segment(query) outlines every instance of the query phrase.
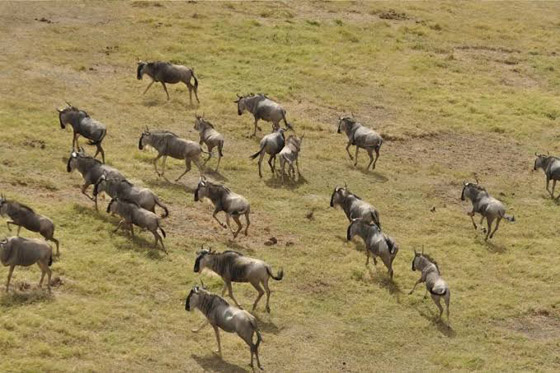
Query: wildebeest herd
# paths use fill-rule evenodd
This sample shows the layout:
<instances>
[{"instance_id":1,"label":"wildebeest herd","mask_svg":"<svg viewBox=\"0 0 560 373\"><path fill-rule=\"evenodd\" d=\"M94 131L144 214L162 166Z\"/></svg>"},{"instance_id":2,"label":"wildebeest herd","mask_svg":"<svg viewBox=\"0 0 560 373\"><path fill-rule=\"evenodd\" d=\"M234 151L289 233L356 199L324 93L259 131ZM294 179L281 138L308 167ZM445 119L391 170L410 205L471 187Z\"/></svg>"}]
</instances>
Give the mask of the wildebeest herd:
<instances>
[{"instance_id":1,"label":"wildebeest herd","mask_svg":"<svg viewBox=\"0 0 560 373\"><path fill-rule=\"evenodd\" d=\"M166 236L163 219L170 218L168 206L150 189L135 186L118 170L105 164L105 150L101 145L108 132L106 126L89 116L87 112L68 103L63 109L57 109L61 129L69 125L73 128L72 148L67 161L67 173L78 170L84 180L80 191L93 202L97 211L99 194L104 193L111 197L105 212L121 217L114 231L125 226L134 237L134 226L152 233L155 239L154 247L168 253L164 243ZM219 275L224 281L222 295L212 294L202 286L194 285L186 298L185 307L187 311L198 308L207 319L194 333L209 323L214 329L220 354L221 348L219 329L238 334L250 346L252 368L254 357L261 368L258 349L262 339L256 319L251 313L245 311L233 295L232 282L249 282L258 293L252 307L254 313L262 296L266 294L266 311L270 312L270 296L269 279L282 280L284 273L281 268L275 276L270 265L259 259L248 257L238 252L229 250L219 253L202 247L194 259L194 273L201 273L205 268ZM201 173L194 195L194 202L208 198L214 206L213 218L236 238L241 233L249 235L251 206L248 200L222 184L214 182L203 175L206 166L217 149L218 158L215 169L219 169L226 139L204 116L196 115L193 128L200 134L199 142L185 139L165 129L153 130L147 128L139 134L138 147L140 151L148 146L158 152L153 162L157 176L166 179L165 166L167 157L184 160L185 171L176 178L177 182L190 171L193 163ZM25 205L2 196L0 200L0 215L9 218L7 225L10 232L12 224L17 226L17 235L0 241L0 260L9 270L6 288L8 292L14 266L29 266L36 262L42 271L40 288L47 273L50 293L52 250L46 241L56 243L56 256L60 254L53 221ZM263 94L238 95L235 102L239 116L246 110L254 115L254 129L252 136L257 134L259 120L272 122L272 132L262 137L257 152L249 156L253 159L258 158L258 173L262 177L261 163L266 154L272 175L279 173L283 184L286 177L296 180L296 170L300 178L299 159L304 136L297 136L295 127L286 120L286 110L279 104ZM348 241L358 236L365 242L367 267L371 255L376 266L378 257L386 267L390 278L394 276L393 263L399 251L397 241L382 230L380 214L376 208L356 195L346 186L333 188L329 205L334 208L338 206L344 211L349 223L346 236ZM485 240L494 237L502 219L515 222L515 217L506 214L504 204L493 197L477 182L465 182L459 199L472 201L472 211L468 213L476 230L475 213L487 221ZM381 135L360 123L352 116L339 117L337 132L347 134L346 152L357 166L359 149L363 149L370 155L366 169L375 169L383 142ZM141 80L145 74L152 79L145 92L156 82L161 83L169 99L166 83L171 84L182 82L188 87L191 104L193 92L198 103L198 81L192 68L163 62L138 62L137 78ZM427 253L414 251L411 270L422 272L410 293L423 281L442 317L443 308L440 302L444 299L449 325L450 288L441 276L438 264ZM556 181L560 179L560 158L535 153L534 171L542 167L546 176L546 188L553 199ZM81 135L97 148L93 156L87 155L78 140ZM44 236L45 241L19 237L21 227ZM230 305L223 297L226 292L236 305ZM225 223L216 215L225 212ZM350 146L355 146L355 155L350 154ZM231 218L237 224L233 229L230 223ZM281 167L276 171L276 157ZM161 216L156 215L156 207L161 210ZM294 132L286 138L286 131ZM92 195L87 190L93 185ZM549 184L552 179L553 185L550 191Z\"/></svg>"}]
</instances>

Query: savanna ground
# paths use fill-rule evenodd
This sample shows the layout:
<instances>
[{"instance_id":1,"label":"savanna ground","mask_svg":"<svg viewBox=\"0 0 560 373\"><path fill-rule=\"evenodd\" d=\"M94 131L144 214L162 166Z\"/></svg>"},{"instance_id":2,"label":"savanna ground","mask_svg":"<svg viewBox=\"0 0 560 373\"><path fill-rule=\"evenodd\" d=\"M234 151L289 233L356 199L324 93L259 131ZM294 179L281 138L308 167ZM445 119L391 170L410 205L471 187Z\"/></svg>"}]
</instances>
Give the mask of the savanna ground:
<instances>
[{"instance_id":1,"label":"savanna ground","mask_svg":"<svg viewBox=\"0 0 560 373\"><path fill-rule=\"evenodd\" d=\"M37 289L38 268L16 269L11 292L0 297L0 371L246 371L249 351L237 336L222 334L223 361L211 352L217 347L211 327L195 335L190 331L203 317L184 311L184 300L190 288L202 278L213 291L221 291L221 280L209 274L193 274L194 254L204 242L217 250L232 248L286 270L285 280L272 283L271 314L265 314L263 302L256 313L264 337L260 355L266 371L371 371L524 370L559 371L560 301L557 205L546 196L543 173L531 173L535 151L559 152L559 4L551 2L446 3L202 2L176 3L108 2L0 3L0 190L11 198L26 202L55 221L62 254L51 268L60 279L51 296ZM148 232L133 240L124 232L110 233L118 220L96 210L80 192L81 178L64 170L71 144L71 131L61 131L55 108L64 106L64 99L84 109L110 128L105 143L108 163L123 171L133 182L152 188L171 208L171 217L164 221L169 257L151 249L152 237ZM250 236L234 240L211 219L211 203L194 203L192 193L199 176L194 170L178 185L157 178L150 162L156 153L137 150L138 136L144 127L169 129L191 139L199 139L193 128L194 112L204 113L227 138L221 175L208 173L250 199L253 212ZM283 186L266 170L262 181L248 155L258 149L258 139L247 139L252 123L250 115L238 116L233 102L236 93L264 92L283 103L299 134L305 134L301 161L304 181ZM327 208L333 187L344 183L379 209L384 230L395 238L402 248L395 261L395 282L390 281L383 266L366 270L362 243L345 241L347 222L341 211ZM471 205L459 201L462 180L473 180L474 171L492 194L504 201L518 222L504 222L492 242L484 243L482 231L475 232L466 213ZM436 320L436 308L430 299L422 300L424 289L406 295L420 274L410 271L413 249L423 248L436 258L452 290L451 329ZM161 86L154 85L145 96L141 95L149 80L136 81L136 60L168 60L194 67L200 82L200 107L189 107L186 86L169 86L171 100L167 103ZM376 171L364 172L366 155L361 153L359 167L353 167L344 150L346 138L335 133L338 115L350 112L386 137ZM240 303L249 306L256 293L248 284L233 286ZM182 173L183 162L168 160L168 176ZM278 239L276 246L263 245L272 235ZM8 269L1 269L0 278L4 282Z\"/></svg>"}]
</instances>

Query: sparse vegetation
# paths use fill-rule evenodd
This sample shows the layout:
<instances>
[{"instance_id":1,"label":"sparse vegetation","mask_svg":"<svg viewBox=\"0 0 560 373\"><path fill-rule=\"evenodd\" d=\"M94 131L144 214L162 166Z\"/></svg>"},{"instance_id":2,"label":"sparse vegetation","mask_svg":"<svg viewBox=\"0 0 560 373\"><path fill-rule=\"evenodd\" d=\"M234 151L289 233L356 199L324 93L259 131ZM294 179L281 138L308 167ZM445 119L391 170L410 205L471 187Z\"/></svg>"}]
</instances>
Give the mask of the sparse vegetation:
<instances>
[{"instance_id":1,"label":"sparse vegetation","mask_svg":"<svg viewBox=\"0 0 560 373\"><path fill-rule=\"evenodd\" d=\"M263 338L259 356L267 372L348 371L559 371L560 308L558 206L546 193L543 173L531 173L535 151L560 154L557 46L559 3L549 2L416 2L404 3L318 2L204 2L137 2L74 4L3 2L0 6L0 173L0 192L34 207L55 221L62 256L51 266L57 282L51 296L37 289L37 268L19 269L13 274L11 294L0 294L0 371L140 371L246 371L249 354L241 339L222 333L223 361L212 353L216 340L210 327L195 335L189 331L200 323L203 316L185 312L185 297L199 276L193 273L195 253L203 243L219 251L230 247L285 270L285 278L274 287L272 314L256 311ZM137 184L152 188L171 210L165 225L169 255L153 250L150 232L139 233L133 241L126 233L111 233L118 219L99 211L80 192L81 176L65 172L71 134L60 129L56 109L69 100L109 127L104 143L107 161ZM220 180L251 202L251 232L235 240L212 220L210 203L195 204L192 192L199 178L193 170L180 185L156 178L151 161L156 154L137 150L139 136L145 127L167 129L196 142L195 113L203 113L226 138ZM249 154L258 147L258 139L247 139L253 118L237 115L234 99L250 92L263 92L282 103L299 135L306 133L300 163L305 180L283 185L266 170L261 181ZM342 213L328 208L331 190L346 181L354 192L377 207L385 230L401 248L393 264L394 282L390 281L382 264L365 269L363 243L346 241L347 222ZM518 222L501 226L498 236L485 244L483 232L474 230L466 213L471 206L459 200L462 180L472 180L474 171L491 193L504 202ZM423 248L435 258L452 291L450 329L436 321L435 305L419 291L407 296L418 276L411 271L412 249ZM136 59L175 61L194 68L199 80L200 108L189 107L187 87L169 86L170 102L160 86L141 96L147 83L136 80ZM374 172L363 172L365 157L355 169L345 151L346 137L336 134L337 118L350 112L384 136L383 152ZM254 288L238 284L235 295L242 305L252 303ZM204 282L214 293L222 289L221 279L203 273ZM167 166L173 176L183 171L185 163L168 159ZM22 230L24 237L41 237ZM1 234L10 235L2 221Z\"/></svg>"}]
</instances>

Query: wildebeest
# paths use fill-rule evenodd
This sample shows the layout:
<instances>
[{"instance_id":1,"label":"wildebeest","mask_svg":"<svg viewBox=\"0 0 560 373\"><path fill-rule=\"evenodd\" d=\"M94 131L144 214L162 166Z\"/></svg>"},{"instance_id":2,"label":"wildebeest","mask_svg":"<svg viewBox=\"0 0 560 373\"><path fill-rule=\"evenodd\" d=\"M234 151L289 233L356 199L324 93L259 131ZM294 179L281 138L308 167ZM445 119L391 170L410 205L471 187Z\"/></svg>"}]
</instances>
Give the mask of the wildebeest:
<instances>
[{"instance_id":1,"label":"wildebeest","mask_svg":"<svg viewBox=\"0 0 560 373\"><path fill-rule=\"evenodd\" d=\"M142 80L144 74L147 74L152 80L146 89L143 94L145 94L154 82L161 82L162 85L166 93L168 101L170 97L165 83L174 84L182 82L188 87L190 103L192 106L192 93L194 90L195 97L198 103L200 103L197 93L198 87L198 82L193 69L182 65L178 65L160 61L148 62L139 61L137 68L137 79ZM190 82L192 77L194 84Z\"/></svg>"},{"instance_id":2,"label":"wildebeest","mask_svg":"<svg viewBox=\"0 0 560 373\"><path fill-rule=\"evenodd\" d=\"M75 107L74 107L67 103L69 106L63 109L58 109L61 128L65 129L67 124L71 125L73 129L73 136L72 149L79 149L78 138L80 135L90 140L89 145L95 145L97 149L94 158L100 153L101 153L103 163L105 163L105 154L101 144L107 133L107 130L105 125L91 118L88 113Z\"/></svg>"},{"instance_id":3,"label":"wildebeest","mask_svg":"<svg viewBox=\"0 0 560 373\"><path fill-rule=\"evenodd\" d=\"M370 157L370 161L366 169L367 171L373 163L372 169L375 169L376 163L379 157L379 151L382 145L383 141L382 137L378 133L371 129L364 126L358 122L352 117L341 117L339 120L338 129L337 133L345 132L348 138L348 143L346 147L346 150L351 160L354 160L354 166L357 166L359 148L365 149ZM351 155L349 148L352 144L356 146L355 157ZM373 156L373 150L376 154L375 160Z\"/></svg>"},{"instance_id":4,"label":"wildebeest","mask_svg":"<svg viewBox=\"0 0 560 373\"><path fill-rule=\"evenodd\" d=\"M169 213L168 208L162 203L154 192L147 188L141 188L135 186L127 180L121 178L107 177L103 174L96 183L94 188L93 195L97 205L97 197L101 192L105 192L111 197L131 201L135 203L142 208L155 213L155 206L157 205L165 211L160 217L164 218L168 217Z\"/></svg>"},{"instance_id":5,"label":"wildebeest","mask_svg":"<svg viewBox=\"0 0 560 373\"><path fill-rule=\"evenodd\" d=\"M219 332L219 328L230 333L235 333L245 341L250 348L251 358L251 367L253 367L253 356L255 356L259 368L262 369L259 358L258 349L262 339L255 317L246 311L232 306L223 298L204 289L197 286L194 286L186 298L185 307L186 311L191 311L197 307L206 318L205 322L197 329L191 330L195 333L199 331L205 326L209 324L214 328L218 346L218 354L222 356ZM256 335L256 342L253 344L253 335Z\"/></svg>"},{"instance_id":6,"label":"wildebeest","mask_svg":"<svg viewBox=\"0 0 560 373\"><path fill-rule=\"evenodd\" d=\"M429 291L434 302L440 311L439 318L441 319L443 308L440 303L441 298L443 297L446 307L448 323L450 322L449 317L450 291L448 284L441 277L439 268L437 264L429 255L423 253L417 253L415 249L414 253L415 255L412 261L412 271L421 271L421 276L415 284L409 294L412 294L418 284L425 282L427 292Z\"/></svg>"},{"instance_id":7,"label":"wildebeest","mask_svg":"<svg viewBox=\"0 0 560 373\"><path fill-rule=\"evenodd\" d=\"M73 151L70 155L67 165L67 172L71 173L74 169L78 169L84 180L84 183L80 191L91 200L95 202L95 199L87 194L87 189L90 185L94 185L102 175L106 175L106 177L125 179L123 175L119 171L114 168L104 164L90 156L87 156L83 151L77 152Z\"/></svg>"},{"instance_id":8,"label":"wildebeest","mask_svg":"<svg viewBox=\"0 0 560 373\"><path fill-rule=\"evenodd\" d=\"M240 216L245 215L246 224L245 235L247 236L250 223L249 215L250 213L250 205L246 198L233 192L225 186L213 183L202 177L200 180L194 193L194 201L200 201L205 197L210 199L215 206L213 214L213 218L224 228L228 227L231 231L230 222L230 215L238 225L237 231L232 232L235 239L243 227L240 221ZM224 211L226 218L226 224L223 224L216 216L220 211Z\"/></svg>"},{"instance_id":9,"label":"wildebeest","mask_svg":"<svg viewBox=\"0 0 560 373\"><path fill-rule=\"evenodd\" d=\"M147 129L142 134L139 140L139 149L141 150L148 145L154 148L158 153L157 157L153 160L155 170L158 176L164 177L166 158L169 156L176 159L184 159L186 163L186 170L174 181L179 181L185 174L191 170L191 162L194 162L198 169L202 172L202 167L200 157L202 150L199 144L193 141L180 138L172 132L166 131L151 131ZM157 161L163 156L161 175L157 168Z\"/></svg>"},{"instance_id":10,"label":"wildebeest","mask_svg":"<svg viewBox=\"0 0 560 373\"><path fill-rule=\"evenodd\" d=\"M278 155L279 157L282 175L282 182L284 182L285 166L287 162L289 166L288 173L291 172L292 176L291 177L295 180L294 162L297 168L298 177L301 177L299 166L299 153L301 149L302 140L304 136L300 138L294 135L290 135L286 141L283 148Z\"/></svg>"},{"instance_id":11,"label":"wildebeest","mask_svg":"<svg viewBox=\"0 0 560 373\"><path fill-rule=\"evenodd\" d=\"M393 278L393 273L392 264L397 254L399 249L394 240L386 234L382 233L379 227L375 223L369 222L365 222L362 218L357 218L352 221L348 227L347 232L347 240L349 241L356 235L360 236L365 243L367 256L366 265L367 266L369 262L370 253L373 258L374 264L377 265L376 257L379 256L387 268L391 278Z\"/></svg>"},{"instance_id":12,"label":"wildebeest","mask_svg":"<svg viewBox=\"0 0 560 373\"><path fill-rule=\"evenodd\" d=\"M59 255L59 242L54 236L55 226L50 218L37 214L34 210L27 206L14 201L9 201L3 195L0 199L0 215L3 216L8 215L12 221L7 221L7 228L11 231L10 225L15 225L18 227L17 232L18 237L22 226L32 232L37 232L43 236L47 240L54 242L56 245L57 250L56 255Z\"/></svg>"},{"instance_id":13,"label":"wildebeest","mask_svg":"<svg viewBox=\"0 0 560 373\"><path fill-rule=\"evenodd\" d=\"M361 218L366 222L372 221L381 228L378 211L370 204L364 201L356 195L350 192L347 186L343 187L336 186L331 196L330 207L341 206L347 217L350 222L354 219Z\"/></svg>"},{"instance_id":14,"label":"wildebeest","mask_svg":"<svg viewBox=\"0 0 560 373\"><path fill-rule=\"evenodd\" d=\"M253 114L254 118L254 132L252 136L256 135L257 128L260 130L257 124L260 119L273 123L273 132L280 128L280 121L284 121L286 128L292 129L292 126L287 121L285 116L286 112L279 104L270 99L265 94L259 94L255 95L251 94L250 95L242 96L238 95L238 99L234 101L238 106L238 115L242 115L245 110L246 110Z\"/></svg>"},{"instance_id":15,"label":"wildebeest","mask_svg":"<svg viewBox=\"0 0 560 373\"><path fill-rule=\"evenodd\" d=\"M259 156L258 167L259 171L259 175L262 179L262 175L261 166L264 155L269 153L270 157L268 163L270 167L273 175L275 171L275 165L276 155L283 149L285 144L284 129L280 128L272 133L265 136L261 139L260 143L260 147L259 151L251 156L250 157L252 160Z\"/></svg>"},{"instance_id":16,"label":"wildebeest","mask_svg":"<svg viewBox=\"0 0 560 373\"><path fill-rule=\"evenodd\" d=\"M505 215L505 208L502 202L489 195L485 188L477 184L464 182L461 198L463 202L467 197L472 203L472 211L468 213L471 218L474 228L477 229L477 226L474 220L475 213L480 213L482 217L480 223L481 224L486 217L488 228L485 239L492 238L495 233L498 229L501 219L504 218L511 222L515 221L515 216ZM496 220L496 224L493 233L491 227L494 220Z\"/></svg>"},{"instance_id":17,"label":"wildebeest","mask_svg":"<svg viewBox=\"0 0 560 373\"><path fill-rule=\"evenodd\" d=\"M536 159L535 158L534 169L535 171L540 168L544 171L546 178L546 189L554 200L554 192L557 180L560 180L560 158L552 156L541 154L535 153ZM552 192L549 188L549 184L552 179ZM556 198L556 199L560 198L560 194Z\"/></svg>"},{"instance_id":18,"label":"wildebeest","mask_svg":"<svg viewBox=\"0 0 560 373\"><path fill-rule=\"evenodd\" d=\"M118 198L112 198L107 208L107 213L116 214L122 218L114 232L117 232L122 225L128 226L133 237L134 237L133 225L136 225L142 229L146 229L154 235L155 239L155 243L154 247L157 248L158 240L161 244L163 250L167 255L167 251L164 245L162 237L158 234L157 230L159 229L164 237L166 237L165 231L161 228L159 217L154 213L144 209L131 201L121 200Z\"/></svg>"},{"instance_id":19,"label":"wildebeest","mask_svg":"<svg viewBox=\"0 0 560 373\"><path fill-rule=\"evenodd\" d=\"M194 129L199 132L200 138L199 144L202 145L203 143L207 146L209 155L207 159L204 164L212 157L212 151L216 146L218 150L218 162L216 168L216 172L218 170L223 153L224 139L223 135L215 130L213 124L206 120L201 116L196 115Z\"/></svg>"},{"instance_id":20,"label":"wildebeest","mask_svg":"<svg viewBox=\"0 0 560 373\"><path fill-rule=\"evenodd\" d=\"M9 237L0 242L0 260L4 266L10 266L6 286L6 292L8 291L11 278L15 266L22 266L26 267L37 263L42 272L41 278L38 286L41 287L46 273L48 277L48 290L51 291L50 285L51 281L51 271L49 267L52 263L52 248L45 242L40 240L17 237Z\"/></svg>"},{"instance_id":21,"label":"wildebeest","mask_svg":"<svg viewBox=\"0 0 560 373\"><path fill-rule=\"evenodd\" d=\"M194 273L200 273L205 267L220 275L224 282L222 293L223 297L227 289L229 295L238 307L241 307L233 295L232 286L231 282L249 282L258 291L258 295L254 302L252 310L254 311L259 301L266 291L266 311L270 313L269 301L271 292L268 286L269 277L279 282L283 277L283 271L281 268L275 277L270 266L262 260L247 257L240 253L228 250L221 253L216 253L203 247L202 250L197 252L194 268ZM261 288L261 283L265 290Z\"/></svg>"}]
</instances>

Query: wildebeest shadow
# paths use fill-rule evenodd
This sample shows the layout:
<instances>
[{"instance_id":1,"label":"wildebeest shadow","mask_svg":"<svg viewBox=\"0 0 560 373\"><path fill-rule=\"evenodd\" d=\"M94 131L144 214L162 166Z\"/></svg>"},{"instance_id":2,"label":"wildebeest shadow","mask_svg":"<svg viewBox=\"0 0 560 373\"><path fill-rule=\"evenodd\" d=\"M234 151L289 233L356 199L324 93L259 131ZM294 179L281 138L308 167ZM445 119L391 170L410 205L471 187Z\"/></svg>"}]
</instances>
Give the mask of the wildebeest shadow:
<instances>
[{"instance_id":1,"label":"wildebeest shadow","mask_svg":"<svg viewBox=\"0 0 560 373\"><path fill-rule=\"evenodd\" d=\"M162 104L163 103L161 100L153 99L144 99L142 103L143 106L148 107L154 107Z\"/></svg>"},{"instance_id":2,"label":"wildebeest shadow","mask_svg":"<svg viewBox=\"0 0 560 373\"><path fill-rule=\"evenodd\" d=\"M209 176L216 181L225 182L229 181L229 179L220 173L220 172L213 169L207 167L204 172L205 175Z\"/></svg>"},{"instance_id":3,"label":"wildebeest shadow","mask_svg":"<svg viewBox=\"0 0 560 373\"><path fill-rule=\"evenodd\" d=\"M191 358L196 361L199 366L205 371L214 372L226 372L237 373L241 372L245 373L247 370L237 365L229 363L225 361L219 356L212 352L212 355L204 356L198 356L191 353Z\"/></svg>"},{"instance_id":4,"label":"wildebeest shadow","mask_svg":"<svg viewBox=\"0 0 560 373\"><path fill-rule=\"evenodd\" d=\"M124 237L129 241L122 243L115 243L114 246L119 250L132 250L138 252L146 252L147 256L151 259L156 259L158 260L163 258L167 255L162 251L160 246L154 248L154 241L150 241L139 235L140 231L136 228L134 237L131 236L129 232L127 232L120 230L117 232L111 232L112 235L119 235Z\"/></svg>"},{"instance_id":5,"label":"wildebeest shadow","mask_svg":"<svg viewBox=\"0 0 560 373\"><path fill-rule=\"evenodd\" d=\"M501 254L507 252L507 248L503 245L496 244L490 241L484 241L484 245L486 246L488 251L492 253L499 253Z\"/></svg>"},{"instance_id":6,"label":"wildebeest shadow","mask_svg":"<svg viewBox=\"0 0 560 373\"><path fill-rule=\"evenodd\" d=\"M178 191L185 189L187 186L178 182L174 182L163 178L156 178L158 179L146 181L146 184L150 187L154 187L172 189Z\"/></svg>"},{"instance_id":7,"label":"wildebeest shadow","mask_svg":"<svg viewBox=\"0 0 560 373\"><path fill-rule=\"evenodd\" d=\"M452 327L444 322L443 319L440 319L437 313L431 313L425 312L417 305L415 307L419 314L430 322L437 327L438 331L444 335L449 338L453 338L456 336L456 332L452 328ZM445 315L445 310L444 313Z\"/></svg>"},{"instance_id":8,"label":"wildebeest shadow","mask_svg":"<svg viewBox=\"0 0 560 373\"><path fill-rule=\"evenodd\" d=\"M379 286L388 290L391 295L397 295L397 300L400 301L399 297L403 292L398 284L394 282L394 280L390 278L389 274L385 271L377 270L377 266L375 272L374 271L371 266L368 265L368 271L372 279L372 282ZM382 263L383 268L385 269ZM377 264L380 265L380 263Z\"/></svg>"},{"instance_id":9,"label":"wildebeest shadow","mask_svg":"<svg viewBox=\"0 0 560 373\"><path fill-rule=\"evenodd\" d=\"M227 243L227 245L228 249L237 250L241 250L246 253L250 254L254 254L254 250L248 247L243 245L237 241L236 242L233 238L229 237Z\"/></svg>"},{"instance_id":10,"label":"wildebeest shadow","mask_svg":"<svg viewBox=\"0 0 560 373\"><path fill-rule=\"evenodd\" d=\"M98 200L98 211L96 211L94 206L88 207L81 205L74 204L72 209L81 215L86 215L107 223L110 223L112 220L110 214L106 213L106 205L109 203L104 203L100 200Z\"/></svg>"},{"instance_id":11,"label":"wildebeest shadow","mask_svg":"<svg viewBox=\"0 0 560 373\"><path fill-rule=\"evenodd\" d=\"M270 333L275 335L279 334L281 330L278 326L271 322L262 320L259 316L253 313L258 322L258 324L259 330L265 333Z\"/></svg>"},{"instance_id":12,"label":"wildebeest shadow","mask_svg":"<svg viewBox=\"0 0 560 373\"><path fill-rule=\"evenodd\" d=\"M299 175L295 180L285 175L284 183L283 181L282 183L281 174L277 172L274 176L265 181L265 184L269 187L276 189L285 188L291 190L297 189L303 185L309 183L307 179L303 175Z\"/></svg>"},{"instance_id":13,"label":"wildebeest shadow","mask_svg":"<svg viewBox=\"0 0 560 373\"><path fill-rule=\"evenodd\" d=\"M17 307L31 304L36 303L42 303L51 302L55 299L53 294L48 292L46 285L43 285L43 289L37 287L27 291L12 290L12 291L8 293L4 293L0 298L0 307L8 308L11 307ZM4 291L4 288L1 290Z\"/></svg>"}]
</instances>

